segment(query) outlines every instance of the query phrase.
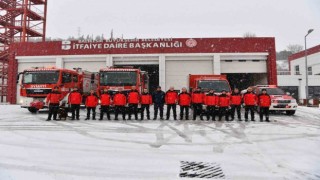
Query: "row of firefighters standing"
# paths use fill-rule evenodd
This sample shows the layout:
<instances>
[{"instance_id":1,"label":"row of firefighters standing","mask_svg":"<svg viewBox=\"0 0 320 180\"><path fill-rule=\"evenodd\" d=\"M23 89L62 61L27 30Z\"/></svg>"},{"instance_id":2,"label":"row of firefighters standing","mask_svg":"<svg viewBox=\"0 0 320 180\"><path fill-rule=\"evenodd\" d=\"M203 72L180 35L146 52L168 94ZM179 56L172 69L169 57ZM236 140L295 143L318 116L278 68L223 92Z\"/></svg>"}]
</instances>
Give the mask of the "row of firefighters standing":
<instances>
[{"instance_id":1,"label":"row of firefighters standing","mask_svg":"<svg viewBox=\"0 0 320 180\"><path fill-rule=\"evenodd\" d=\"M141 104L141 120L144 120L144 111L147 111L147 119L150 120L150 113L149 109L150 105L154 104L154 120L157 120L158 110L160 111L160 119L163 120L163 112L164 104L167 105L166 121L170 118L170 112L172 108L174 120L177 120L176 105L180 105L180 119L182 120L185 112L185 119L189 120L189 110L190 106L193 106L193 121L199 115L202 121L205 114L208 121L211 117L214 122L217 115L220 121L224 115L226 120L229 121L229 114L231 117L230 121L234 120L235 112L237 113L238 120L241 121L241 104L244 103L245 111L245 121L248 121L249 110L251 114L251 121L254 121L254 114L255 106L259 106L260 121L263 121L263 115L265 115L267 123L269 120L269 108L271 104L271 98L267 93L266 89L262 89L262 92L258 96L253 92L251 87L248 88L246 93L242 95L238 89L234 89L231 95L227 95L225 90L222 91L221 95L216 95L212 89L206 94L203 93L199 87L193 93L188 93L186 88L182 88L182 91L179 95L172 86L166 93L162 91L160 86L158 86L156 91L151 95L145 88L141 96L134 85L127 96L120 90L112 97L105 88L100 96L100 97L92 90L86 98L87 118L84 120L89 120L91 112L92 110L92 119L95 120L96 108L100 99L101 110L100 113L100 120L102 120L105 113L107 114L107 119L110 120L110 107L112 103L115 108L115 120L118 120L118 114L121 113L124 120L125 120L126 108L127 102L129 107L128 109L129 119L133 113L138 120L138 105ZM56 119L57 113L57 108L59 108L59 102L63 97L56 86L54 89L47 97L46 103L49 104L49 114L47 120L51 120L52 114L54 119ZM76 119L79 120L79 111L82 100L82 94L76 88L69 94L68 103L71 106L72 120ZM203 114L202 106L206 104L206 110Z\"/></svg>"}]
</instances>

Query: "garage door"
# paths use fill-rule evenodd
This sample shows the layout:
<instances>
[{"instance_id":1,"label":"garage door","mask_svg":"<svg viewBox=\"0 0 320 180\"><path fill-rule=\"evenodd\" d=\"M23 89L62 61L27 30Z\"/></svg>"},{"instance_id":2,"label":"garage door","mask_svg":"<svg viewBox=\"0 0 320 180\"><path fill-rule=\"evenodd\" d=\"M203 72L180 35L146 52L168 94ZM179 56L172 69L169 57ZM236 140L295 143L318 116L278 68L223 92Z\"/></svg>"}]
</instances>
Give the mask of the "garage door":
<instances>
[{"instance_id":1,"label":"garage door","mask_svg":"<svg viewBox=\"0 0 320 180\"><path fill-rule=\"evenodd\" d=\"M167 90L170 86L174 86L176 90L177 89L181 90L182 87L187 87L189 83L188 80L188 75L191 74L212 74L213 72L213 68L212 61L204 60L199 60L185 61L181 60L173 61L169 60L171 61L166 61L166 86Z\"/></svg>"},{"instance_id":2,"label":"garage door","mask_svg":"<svg viewBox=\"0 0 320 180\"><path fill-rule=\"evenodd\" d=\"M233 61L221 61L221 73L266 73L267 71L267 67L266 60L239 60L241 61L235 60L231 60Z\"/></svg>"}]
</instances>

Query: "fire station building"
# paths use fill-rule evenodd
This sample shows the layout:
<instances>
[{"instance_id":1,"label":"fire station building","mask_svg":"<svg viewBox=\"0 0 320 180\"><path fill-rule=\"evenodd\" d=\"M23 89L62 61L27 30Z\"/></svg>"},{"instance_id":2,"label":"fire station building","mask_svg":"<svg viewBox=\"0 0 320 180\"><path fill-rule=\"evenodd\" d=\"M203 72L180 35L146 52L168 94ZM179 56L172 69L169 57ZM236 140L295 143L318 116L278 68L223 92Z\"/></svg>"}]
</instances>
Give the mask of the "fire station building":
<instances>
[{"instance_id":1,"label":"fire station building","mask_svg":"<svg viewBox=\"0 0 320 180\"><path fill-rule=\"evenodd\" d=\"M285 73L278 72L278 82L281 87L289 92L295 93L295 98L300 100L301 104L306 98L306 79L308 79L308 95L309 95L308 99L310 100L309 104L314 104L313 99L320 99L320 45L307 49L306 52L304 51L289 56L289 72ZM307 54L308 76L306 78L306 58L305 60Z\"/></svg>"},{"instance_id":2,"label":"fire station building","mask_svg":"<svg viewBox=\"0 0 320 180\"><path fill-rule=\"evenodd\" d=\"M188 74L226 74L232 88L236 87L243 89L251 85L262 84L277 84L275 39L271 37L264 38L201 38L135 39L118 39L99 41L63 41L41 42L30 42L13 44L11 47L14 54L12 57L16 63L16 68L18 72L34 67L54 67L68 69L79 68L93 72L97 72L102 68L114 66L115 67L123 67L128 66L137 67L148 72L150 77L150 88L153 89L159 84L165 90L172 86L179 90L183 87L188 87ZM19 100L19 86L17 86L16 96Z\"/></svg>"}]
</instances>

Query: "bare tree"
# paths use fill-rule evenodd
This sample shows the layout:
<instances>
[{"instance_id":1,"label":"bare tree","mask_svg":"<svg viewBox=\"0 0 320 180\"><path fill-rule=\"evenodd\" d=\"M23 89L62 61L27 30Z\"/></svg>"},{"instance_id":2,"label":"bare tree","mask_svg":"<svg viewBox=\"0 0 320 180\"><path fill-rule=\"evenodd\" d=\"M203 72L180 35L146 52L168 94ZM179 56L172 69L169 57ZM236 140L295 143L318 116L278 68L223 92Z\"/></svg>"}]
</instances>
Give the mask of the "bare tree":
<instances>
[{"instance_id":1,"label":"bare tree","mask_svg":"<svg viewBox=\"0 0 320 180\"><path fill-rule=\"evenodd\" d=\"M298 44L290 44L287 46L287 50L293 53L297 53L303 50L303 46Z\"/></svg>"},{"instance_id":2,"label":"bare tree","mask_svg":"<svg viewBox=\"0 0 320 180\"><path fill-rule=\"evenodd\" d=\"M247 38L250 37L256 37L256 34L251 32L247 32L243 34L243 37Z\"/></svg>"}]
</instances>

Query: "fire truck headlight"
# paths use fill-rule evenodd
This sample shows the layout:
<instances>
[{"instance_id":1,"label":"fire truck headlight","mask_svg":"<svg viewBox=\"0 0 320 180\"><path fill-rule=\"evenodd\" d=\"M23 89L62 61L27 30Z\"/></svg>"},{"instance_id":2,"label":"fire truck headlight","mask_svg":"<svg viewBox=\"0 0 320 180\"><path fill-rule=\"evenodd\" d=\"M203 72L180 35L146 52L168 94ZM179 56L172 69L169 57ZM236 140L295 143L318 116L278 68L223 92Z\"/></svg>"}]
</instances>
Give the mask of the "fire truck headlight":
<instances>
[{"instance_id":1,"label":"fire truck headlight","mask_svg":"<svg viewBox=\"0 0 320 180\"><path fill-rule=\"evenodd\" d=\"M297 99L293 99L292 101L291 99L291 103L297 103L296 100Z\"/></svg>"},{"instance_id":2,"label":"fire truck headlight","mask_svg":"<svg viewBox=\"0 0 320 180\"><path fill-rule=\"evenodd\" d=\"M20 104L24 104L22 103L24 102L22 98L20 101Z\"/></svg>"}]
</instances>

